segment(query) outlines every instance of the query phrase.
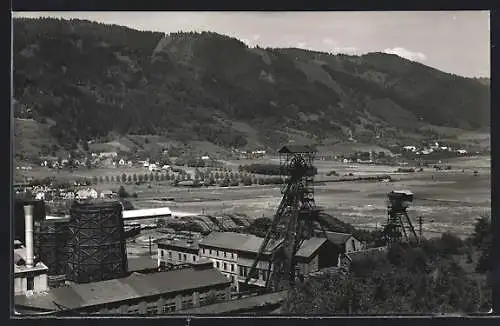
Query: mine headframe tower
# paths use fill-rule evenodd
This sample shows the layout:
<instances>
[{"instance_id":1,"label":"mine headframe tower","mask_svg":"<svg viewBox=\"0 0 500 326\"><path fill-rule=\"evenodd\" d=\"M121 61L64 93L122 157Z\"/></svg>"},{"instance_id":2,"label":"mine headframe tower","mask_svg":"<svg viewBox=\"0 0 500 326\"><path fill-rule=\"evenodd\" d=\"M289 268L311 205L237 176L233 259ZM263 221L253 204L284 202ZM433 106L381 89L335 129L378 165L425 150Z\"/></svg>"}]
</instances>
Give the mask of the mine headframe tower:
<instances>
[{"instance_id":1,"label":"mine headframe tower","mask_svg":"<svg viewBox=\"0 0 500 326\"><path fill-rule=\"evenodd\" d=\"M407 209L413 201L414 196L412 192L405 190L395 190L387 194L387 202L388 214L387 223L384 229L384 235L387 245L389 245L396 243L414 243L418 244L420 239L418 237L410 218L407 213Z\"/></svg>"},{"instance_id":2,"label":"mine headframe tower","mask_svg":"<svg viewBox=\"0 0 500 326\"><path fill-rule=\"evenodd\" d=\"M320 221L319 214L320 210L316 205L314 199L314 177L316 170L313 164L316 151L314 147L302 145L287 145L279 149L281 173L286 176L286 181L281 191L283 195L282 199L274 216L273 221L262 243L256 258L245 281L247 285L252 275L258 275L257 266L261 269L267 270L265 279L267 290L276 291L293 286L297 276L295 256L303 241L312 237L316 221L323 228L324 223ZM264 256L271 256L267 264L258 264Z\"/></svg>"}]
</instances>

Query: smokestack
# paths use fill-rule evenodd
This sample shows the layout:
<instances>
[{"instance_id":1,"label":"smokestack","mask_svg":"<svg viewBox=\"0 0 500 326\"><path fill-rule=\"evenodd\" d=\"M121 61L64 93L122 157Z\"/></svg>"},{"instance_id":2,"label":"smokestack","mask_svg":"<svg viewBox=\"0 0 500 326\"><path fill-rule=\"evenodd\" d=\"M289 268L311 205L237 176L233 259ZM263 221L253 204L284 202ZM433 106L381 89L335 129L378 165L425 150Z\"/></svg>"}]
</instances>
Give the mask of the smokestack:
<instances>
[{"instance_id":1,"label":"smokestack","mask_svg":"<svg viewBox=\"0 0 500 326\"><path fill-rule=\"evenodd\" d=\"M34 267L33 242L33 205L24 205L25 221L25 236L26 258L26 267Z\"/></svg>"}]
</instances>

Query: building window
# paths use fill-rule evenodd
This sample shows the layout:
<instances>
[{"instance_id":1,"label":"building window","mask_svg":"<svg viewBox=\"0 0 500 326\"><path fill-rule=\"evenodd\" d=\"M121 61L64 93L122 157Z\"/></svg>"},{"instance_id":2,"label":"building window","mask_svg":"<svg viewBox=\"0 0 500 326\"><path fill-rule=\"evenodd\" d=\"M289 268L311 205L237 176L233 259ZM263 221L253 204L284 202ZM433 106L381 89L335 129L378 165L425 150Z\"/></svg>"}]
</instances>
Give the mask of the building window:
<instances>
[{"instance_id":1,"label":"building window","mask_svg":"<svg viewBox=\"0 0 500 326\"><path fill-rule=\"evenodd\" d=\"M154 306L148 306L147 309L147 314L157 314L158 311L158 307Z\"/></svg>"},{"instance_id":2,"label":"building window","mask_svg":"<svg viewBox=\"0 0 500 326\"><path fill-rule=\"evenodd\" d=\"M231 272L234 272L234 264L231 264Z\"/></svg>"},{"instance_id":3,"label":"building window","mask_svg":"<svg viewBox=\"0 0 500 326\"><path fill-rule=\"evenodd\" d=\"M355 240L353 238L351 241L353 251L357 251L356 250Z\"/></svg>"},{"instance_id":4,"label":"building window","mask_svg":"<svg viewBox=\"0 0 500 326\"><path fill-rule=\"evenodd\" d=\"M220 269L220 264L217 260L216 264L216 268L219 269Z\"/></svg>"},{"instance_id":5,"label":"building window","mask_svg":"<svg viewBox=\"0 0 500 326\"><path fill-rule=\"evenodd\" d=\"M267 281L267 274L268 274L266 270L263 270L262 273L262 277L264 281Z\"/></svg>"},{"instance_id":6,"label":"building window","mask_svg":"<svg viewBox=\"0 0 500 326\"><path fill-rule=\"evenodd\" d=\"M239 274L240 276L244 276L243 273L243 267L241 266L239 266Z\"/></svg>"},{"instance_id":7,"label":"building window","mask_svg":"<svg viewBox=\"0 0 500 326\"><path fill-rule=\"evenodd\" d=\"M27 291L30 291L34 290L34 277L32 276L28 276L27 279Z\"/></svg>"},{"instance_id":8,"label":"building window","mask_svg":"<svg viewBox=\"0 0 500 326\"><path fill-rule=\"evenodd\" d=\"M227 270L227 263L224 262L223 265L223 269L226 270Z\"/></svg>"},{"instance_id":9,"label":"building window","mask_svg":"<svg viewBox=\"0 0 500 326\"><path fill-rule=\"evenodd\" d=\"M219 251L217 249L216 254L216 256L219 257Z\"/></svg>"},{"instance_id":10,"label":"building window","mask_svg":"<svg viewBox=\"0 0 500 326\"><path fill-rule=\"evenodd\" d=\"M234 276L231 275L230 279L231 277L231 282L234 283Z\"/></svg>"},{"instance_id":11,"label":"building window","mask_svg":"<svg viewBox=\"0 0 500 326\"><path fill-rule=\"evenodd\" d=\"M168 253L169 258L171 259L172 257L172 253L170 250Z\"/></svg>"},{"instance_id":12,"label":"building window","mask_svg":"<svg viewBox=\"0 0 500 326\"><path fill-rule=\"evenodd\" d=\"M212 255L212 249L210 249L209 252L210 255Z\"/></svg>"},{"instance_id":13,"label":"building window","mask_svg":"<svg viewBox=\"0 0 500 326\"><path fill-rule=\"evenodd\" d=\"M194 255L192 257L194 263L196 260L196 256Z\"/></svg>"},{"instance_id":14,"label":"building window","mask_svg":"<svg viewBox=\"0 0 500 326\"><path fill-rule=\"evenodd\" d=\"M161 250L161 257L164 257L164 250Z\"/></svg>"},{"instance_id":15,"label":"building window","mask_svg":"<svg viewBox=\"0 0 500 326\"><path fill-rule=\"evenodd\" d=\"M184 261L187 261L187 255L185 254L183 255Z\"/></svg>"},{"instance_id":16,"label":"building window","mask_svg":"<svg viewBox=\"0 0 500 326\"><path fill-rule=\"evenodd\" d=\"M176 306L175 303L169 303L163 306L163 313L167 313L174 312L176 310Z\"/></svg>"},{"instance_id":17,"label":"building window","mask_svg":"<svg viewBox=\"0 0 500 326\"><path fill-rule=\"evenodd\" d=\"M227 253L225 252L223 254L225 259L227 257Z\"/></svg>"},{"instance_id":18,"label":"building window","mask_svg":"<svg viewBox=\"0 0 500 326\"><path fill-rule=\"evenodd\" d=\"M180 252L178 255L178 260L181 261L182 259Z\"/></svg>"},{"instance_id":19,"label":"building window","mask_svg":"<svg viewBox=\"0 0 500 326\"><path fill-rule=\"evenodd\" d=\"M203 248L202 251L203 254L205 254L205 248Z\"/></svg>"},{"instance_id":20,"label":"building window","mask_svg":"<svg viewBox=\"0 0 500 326\"><path fill-rule=\"evenodd\" d=\"M182 300L182 309L187 309L193 307L193 301L192 297L188 297Z\"/></svg>"},{"instance_id":21,"label":"building window","mask_svg":"<svg viewBox=\"0 0 500 326\"><path fill-rule=\"evenodd\" d=\"M253 279L259 279L259 273L258 269L253 269L252 271L251 269L250 276Z\"/></svg>"},{"instance_id":22,"label":"building window","mask_svg":"<svg viewBox=\"0 0 500 326\"><path fill-rule=\"evenodd\" d=\"M235 254L231 253L231 259L234 259L234 255Z\"/></svg>"}]
</instances>

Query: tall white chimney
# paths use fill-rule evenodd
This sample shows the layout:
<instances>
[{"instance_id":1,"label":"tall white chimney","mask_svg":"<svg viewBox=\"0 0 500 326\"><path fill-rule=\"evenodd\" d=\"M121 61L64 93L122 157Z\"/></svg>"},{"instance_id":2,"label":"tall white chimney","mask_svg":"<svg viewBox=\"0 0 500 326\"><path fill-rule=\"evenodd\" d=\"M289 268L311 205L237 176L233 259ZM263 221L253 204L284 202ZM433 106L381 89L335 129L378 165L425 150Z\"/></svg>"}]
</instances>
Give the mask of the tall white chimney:
<instances>
[{"instance_id":1,"label":"tall white chimney","mask_svg":"<svg viewBox=\"0 0 500 326\"><path fill-rule=\"evenodd\" d=\"M26 258L26 267L33 267L34 263L33 244L33 205L24 205L25 221L25 236Z\"/></svg>"}]
</instances>

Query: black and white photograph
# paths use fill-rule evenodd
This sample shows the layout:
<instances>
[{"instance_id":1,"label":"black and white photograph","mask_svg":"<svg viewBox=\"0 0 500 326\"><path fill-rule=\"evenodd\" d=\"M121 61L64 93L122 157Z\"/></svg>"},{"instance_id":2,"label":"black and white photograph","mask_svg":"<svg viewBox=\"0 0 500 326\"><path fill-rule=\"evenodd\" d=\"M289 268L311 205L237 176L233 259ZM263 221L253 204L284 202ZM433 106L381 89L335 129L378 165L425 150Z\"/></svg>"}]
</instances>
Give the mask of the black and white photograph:
<instances>
[{"instance_id":1,"label":"black and white photograph","mask_svg":"<svg viewBox=\"0 0 500 326\"><path fill-rule=\"evenodd\" d=\"M490 11L96 11L12 12L12 119L11 314L12 318L81 316L152 317L195 316L378 316L382 315L467 316L492 313L493 280L491 202Z\"/></svg>"}]
</instances>

